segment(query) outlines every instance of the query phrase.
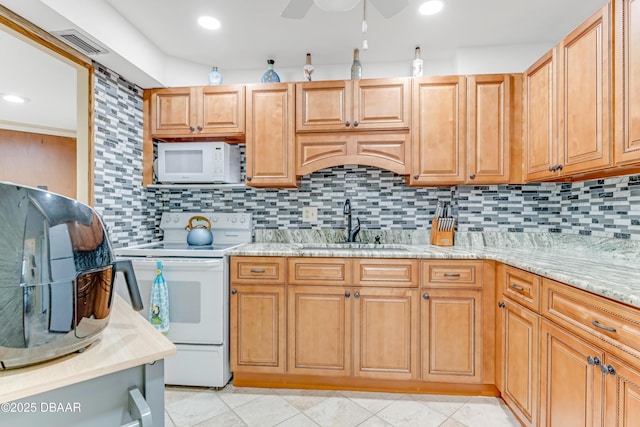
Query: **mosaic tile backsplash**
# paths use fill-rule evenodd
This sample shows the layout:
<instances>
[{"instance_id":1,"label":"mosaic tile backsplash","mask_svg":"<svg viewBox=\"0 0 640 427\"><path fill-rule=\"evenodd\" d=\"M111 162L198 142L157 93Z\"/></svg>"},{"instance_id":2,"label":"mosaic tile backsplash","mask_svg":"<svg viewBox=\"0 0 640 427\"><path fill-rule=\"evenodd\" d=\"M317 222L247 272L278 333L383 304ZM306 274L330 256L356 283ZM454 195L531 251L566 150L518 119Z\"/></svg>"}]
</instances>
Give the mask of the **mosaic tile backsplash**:
<instances>
[{"instance_id":1,"label":"mosaic tile backsplash","mask_svg":"<svg viewBox=\"0 0 640 427\"><path fill-rule=\"evenodd\" d=\"M96 64L95 158L95 206L104 218L115 246L144 242L156 238L161 212L195 210L229 212L252 212L256 229L294 228L301 229L346 227L342 206L347 198L351 200L353 216L361 220L363 229L413 229L428 228L437 201L451 202L459 231L548 232L640 240L640 175L619 177L573 183L550 183L518 185L418 188L406 187L404 177L385 170L350 165L319 171L303 177L299 189L256 189L249 187L220 188L207 190L142 188L142 90L115 73ZM302 222L302 206L318 207L318 221L313 223ZM244 180L244 146L241 146L243 175Z\"/></svg>"}]
</instances>

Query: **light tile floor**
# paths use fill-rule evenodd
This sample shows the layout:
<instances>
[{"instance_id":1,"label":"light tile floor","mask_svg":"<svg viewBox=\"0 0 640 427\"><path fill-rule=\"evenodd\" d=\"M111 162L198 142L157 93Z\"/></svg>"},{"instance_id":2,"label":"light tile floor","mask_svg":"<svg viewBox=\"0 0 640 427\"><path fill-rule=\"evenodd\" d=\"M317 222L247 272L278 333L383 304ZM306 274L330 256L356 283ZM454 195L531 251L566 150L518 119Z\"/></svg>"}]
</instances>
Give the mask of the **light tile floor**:
<instances>
[{"instance_id":1,"label":"light tile floor","mask_svg":"<svg viewBox=\"0 0 640 427\"><path fill-rule=\"evenodd\" d=\"M419 427L482 427L521 426L500 398L411 394L313 390L247 388L229 385L220 390L201 388L167 386L165 392L165 427L212 427L216 426L225 427L247 426L252 427L315 427L319 426L344 427L358 426L363 427L391 426L396 427L414 426Z\"/></svg>"}]
</instances>

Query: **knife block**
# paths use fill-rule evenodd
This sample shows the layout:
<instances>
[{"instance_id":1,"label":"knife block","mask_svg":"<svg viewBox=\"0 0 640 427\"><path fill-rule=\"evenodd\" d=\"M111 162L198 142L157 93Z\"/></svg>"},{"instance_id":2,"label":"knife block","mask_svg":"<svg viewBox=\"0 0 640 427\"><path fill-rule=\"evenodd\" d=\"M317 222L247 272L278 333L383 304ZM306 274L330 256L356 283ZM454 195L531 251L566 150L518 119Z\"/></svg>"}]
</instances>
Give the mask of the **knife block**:
<instances>
[{"instance_id":1,"label":"knife block","mask_svg":"<svg viewBox=\"0 0 640 427\"><path fill-rule=\"evenodd\" d=\"M431 244L441 246L452 246L454 243L454 237L455 219L452 225L451 230L438 230L438 218L434 217L432 218L431 239Z\"/></svg>"}]
</instances>

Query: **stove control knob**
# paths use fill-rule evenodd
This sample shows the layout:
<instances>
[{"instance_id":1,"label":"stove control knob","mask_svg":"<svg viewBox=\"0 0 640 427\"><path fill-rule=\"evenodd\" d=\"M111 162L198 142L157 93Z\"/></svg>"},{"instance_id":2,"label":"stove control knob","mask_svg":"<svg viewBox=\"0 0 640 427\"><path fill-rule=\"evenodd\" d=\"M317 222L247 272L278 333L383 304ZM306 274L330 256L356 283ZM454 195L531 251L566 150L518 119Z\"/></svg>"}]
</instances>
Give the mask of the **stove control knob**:
<instances>
[{"instance_id":1,"label":"stove control knob","mask_svg":"<svg viewBox=\"0 0 640 427\"><path fill-rule=\"evenodd\" d=\"M218 222L218 217L215 217L215 216L211 218L211 221L215 223L216 222Z\"/></svg>"},{"instance_id":2,"label":"stove control knob","mask_svg":"<svg viewBox=\"0 0 640 427\"><path fill-rule=\"evenodd\" d=\"M245 223L246 221L246 217L244 216L240 216L240 223Z\"/></svg>"},{"instance_id":3,"label":"stove control knob","mask_svg":"<svg viewBox=\"0 0 640 427\"><path fill-rule=\"evenodd\" d=\"M233 216L231 220L232 223L236 223L237 221L237 217L235 216Z\"/></svg>"},{"instance_id":4,"label":"stove control knob","mask_svg":"<svg viewBox=\"0 0 640 427\"><path fill-rule=\"evenodd\" d=\"M177 215L173 218L173 222L176 223L178 223L180 221L180 217Z\"/></svg>"}]
</instances>

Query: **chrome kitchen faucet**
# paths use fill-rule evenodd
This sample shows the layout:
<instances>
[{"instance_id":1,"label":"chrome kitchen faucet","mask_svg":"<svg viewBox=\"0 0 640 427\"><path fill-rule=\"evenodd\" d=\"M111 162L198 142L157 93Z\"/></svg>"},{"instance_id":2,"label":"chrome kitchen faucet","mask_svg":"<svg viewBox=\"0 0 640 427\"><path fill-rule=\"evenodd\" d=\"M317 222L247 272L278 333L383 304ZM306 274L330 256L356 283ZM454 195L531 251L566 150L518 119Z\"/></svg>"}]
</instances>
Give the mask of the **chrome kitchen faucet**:
<instances>
[{"instance_id":1,"label":"chrome kitchen faucet","mask_svg":"<svg viewBox=\"0 0 640 427\"><path fill-rule=\"evenodd\" d=\"M343 213L347 216L347 242L355 242L355 239L360 230L361 226L360 221L358 217L356 217L357 222L356 226L352 228L352 214L351 203L349 199L346 199L343 209Z\"/></svg>"}]
</instances>

